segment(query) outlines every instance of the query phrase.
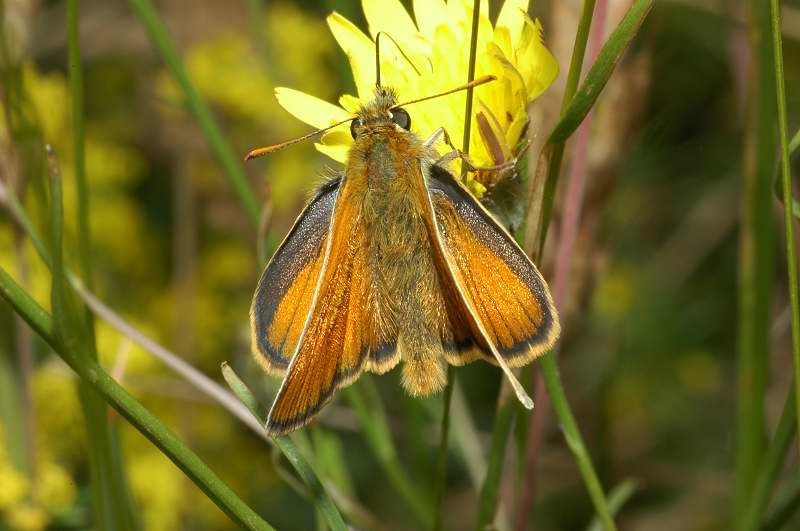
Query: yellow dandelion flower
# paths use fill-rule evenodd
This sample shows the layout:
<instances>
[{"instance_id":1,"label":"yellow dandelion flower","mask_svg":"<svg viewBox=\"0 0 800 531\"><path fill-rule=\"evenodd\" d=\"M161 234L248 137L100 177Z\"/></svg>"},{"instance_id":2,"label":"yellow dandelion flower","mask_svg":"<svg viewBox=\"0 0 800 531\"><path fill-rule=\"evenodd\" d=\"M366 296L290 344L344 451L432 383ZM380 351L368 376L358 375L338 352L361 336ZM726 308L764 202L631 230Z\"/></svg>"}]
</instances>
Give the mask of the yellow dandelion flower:
<instances>
[{"instance_id":1,"label":"yellow dandelion flower","mask_svg":"<svg viewBox=\"0 0 800 531\"><path fill-rule=\"evenodd\" d=\"M362 104L373 98L376 79L374 38L380 31L389 34L416 67L412 68L390 40L383 41L380 52L381 83L397 90L401 101L414 99L450 89L465 83L468 68L473 0L413 0L416 23L398 0L361 0L371 36L366 35L351 22L337 13L330 14L327 21L334 38L348 57L358 95L343 95L335 105L299 91L283 87L276 88L277 101L298 119L317 128L323 128L349 117ZM482 0L478 30L476 76L495 75L497 81L475 88L469 156L477 166L492 166L514 157L527 121L526 107L552 83L558 72L558 64L542 42L542 26L527 16L527 0L505 0L495 25L488 19L488 2ZM463 137L465 92L415 104L412 114L412 130L424 137L443 126L455 142ZM329 130L315 147L338 162L345 162L352 140L346 125ZM481 196L483 189L479 185L471 188Z\"/></svg>"}]
</instances>

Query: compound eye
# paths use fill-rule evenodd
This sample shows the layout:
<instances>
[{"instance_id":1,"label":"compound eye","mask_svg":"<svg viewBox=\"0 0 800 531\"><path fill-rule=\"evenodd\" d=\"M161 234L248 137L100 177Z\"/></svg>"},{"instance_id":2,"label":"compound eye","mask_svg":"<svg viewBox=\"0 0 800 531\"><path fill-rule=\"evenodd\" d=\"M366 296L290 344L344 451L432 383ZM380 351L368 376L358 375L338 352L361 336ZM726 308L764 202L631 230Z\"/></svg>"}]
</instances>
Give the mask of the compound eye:
<instances>
[{"instance_id":1,"label":"compound eye","mask_svg":"<svg viewBox=\"0 0 800 531\"><path fill-rule=\"evenodd\" d=\"M409 115L404 109L400 108L395 108L390 111L392 120L397 125L406 130L410 130L411 120Z\"/></svg>"},{"instance_id":2,"label":"compound eye","mask_svg":"<svg viewBox=\"0 0 800 531\"><path fill-rule=\"evenodd\" d=\"M363 125L360 119L353 119L351 122L350 126L350 130L352 138L356 140L357 134L356 128L357 130L357 128L362 126Z\"/></svg>"}]
</instances>

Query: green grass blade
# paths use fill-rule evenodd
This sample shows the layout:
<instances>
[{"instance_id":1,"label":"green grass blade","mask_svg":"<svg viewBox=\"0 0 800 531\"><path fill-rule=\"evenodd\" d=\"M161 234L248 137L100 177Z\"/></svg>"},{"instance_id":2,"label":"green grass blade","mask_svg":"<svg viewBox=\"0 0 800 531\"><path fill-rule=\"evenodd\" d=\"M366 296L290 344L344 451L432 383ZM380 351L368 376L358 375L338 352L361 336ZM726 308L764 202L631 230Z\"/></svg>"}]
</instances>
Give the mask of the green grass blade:
<instances>
[{"instance_id":1,"label":"green grass blade","mask_svg":"<svg viewBox=\"0 0 800 531\"><path fill-rule=\"evenodd\" d=\"M745 513L751 500L766 441L765 410L765 396L768 374L767 362L770 345L769 337L771 296L773 283L775 231L772 214L773 202L770 186L774 169L775 144L774 139L774 74L770 66L772 53L768 33L769 21L768 8L764 2L753 0L750 4L750 45L753 58L753 82L750 89L750 100L747 128L747 150L752 156L744 160L738 282L737 417L736 468L733 519L738 529L745 525Z\"/></svg>"},{"instance_id":2,"label":"green grass blade","mask_svg":"<svg viewBox=\"0 0 800 531\"><path fill-rule=\"evenodd\" d=\"M778 495L774 504L774 508L768 515L760 529L763 531L775 531L788 529L785 524L797 513L800 508L800 476L796 475L788 481L786 485Z\"/></svg>"},{"instance_id":3,"label":"green grass blade","mask_svg":"<svg viewBox=\"0 0 800 531\"><path fill-rule=\"evenodd\" d=\"M794 391L790 390L786 400L780 420L773 437L765 453L753 490L752 496L746 508L743 529L748 530L757 530L767 507L771 495L777 481L796 430L796 408Z\"/></svg>"},{"instance_id":4,"label":"green grass blade","mask_svg":"<svg viewBox=\"0 0 800 531\"><path fill-rule=\"evenodd\" d=\"M316 508L333 531L346 531L347 527L338 509L310 464L305 459L292 441L288 436L272 437L272 440L302 479L308 489L309 493ZM266 416L263 412L267 410L262 407L247 386L227 363L223 363L221 368L224 379L232 391L248 408L263 426L267 420Z\"/></svg>"},{"instance_id":5,"label":"green grass blade","mask_svg":"<svg viewBox=\"0 0 800 531\"><path fill-rule=\"evenodd\" d=\"M554 357L552 353L548 353L541 357L540 364L546 387L562 429L567 444L575 459L600 522L606 531L615 531L616 529L604 492L593 466L576 421L571 411L561 383Z\"/></svg>"},{"instance_id":6,"label":"green grass blade","mask_svg":"<svg viewBox=\"0 0 800 531\"><path fill-rule=\"evenodd\" d=\"M618 25L611 34L599 53L596 60L586 75L578 90L569 102L560 119L549 135L548 142L552 143L563 142L576 130L595 103L629 44L637 34L642 24L653 6L654 0L636 0Z\"/></svg>"},{"instance_id":7,"label":"green grass blade","mask_svg":"<svg viewBox=\"0 0 800 531\"><path fill-rule=\"evenodd\" d=\"M513 425L515 414L518 410L518 402L511 392L503 393L505 387L501 387L501 395L493 426L488 465L483 483L480 490L476 531L482 531L486 529L492 524L497 508L500 490L500 484L508 439Z\"/></svg>"},{"instance_id":8,"label":"green grass blade","mask_svg":"<svg viewBox=\"0 0 800 531\"><path fill-rule=\"evenodd\" d=\"M0 266L0 294L76 373L84 381L90 385L117 411L171 460L236 524L245 529L257 531L267 531L275 529L262 519L249 507L217 476L207 466L201 459L188 448L151 413L135 399L84 352L75 352L66 347L57 336L53 318L20 287L4 269Z\"/></svg>"},{"instance_id":9,"label":"green grass blade","mask_svg":"<svg viewBox=\"0 0 800 531\"><path fill-rule=\"evenodd\" d=\"M780 17L780 8L778 0L770 0L770 16L773 45L776 95L783 189L783 197L788 198L792 197L792 188L790 168L784 71ZM794 234L794 223L791 208L784 208L785 233L787 252L788 286L790 299L792 344L795 374L794 381L800 384L800 296L798 292L798 281ZM800 415L800 385L795 385L795 392L797 403L796 415Z\"/></svg>"},{"instance_id":10,"label":"green grass blade","mask_svg":"<svg viewBox=\"0 0 800 531\"><path fill-rule=\"evenodd\" d=\"M447 468L450 428L450 413L455 377L455 371L452 365L448 365L447 372L447 384L443 393L442 418L440 432L440 440L435 470L434 483L434 519L432 529L439 531L443 528L443 503L446 490Z\"/></svg>"},{"instance_id":11,"label":"green grass blade","mask_svg":"<svg viewBox=\"0 0 800 531\"><path fill-rule=\"evenodd\" d=\"M134 512L131 507L126 484L124 470L120 467L119 450L112 435L105 404L100 396L85 382L80 382L78 390L87 430L88 454L90 470L93 507L99 526L104 529L125 531L135 529ZM72 292L68 290L63 257L63 211L62 182L56 159L48 147L50 162L50 228L52 270L51 305L53 309L55 332L58 341L71 351L82 352L95 363L97 359L95 345L88 328L85 312L80 310Z\"/></svg>"},{"instance_id":12,"label":"green grass blade","mask_svg":"<svg viewBox=\"0 0 800 531\"><path fill-rule=\"evenodd\" d=\"M577 90L579 82L589 35L596 0L584 0L579 21L575 39L561 106L561 115L563 116L567 109ZM563 159L564 143L560 142L553 144L553 151L550 164L545 183L541 209L539 215L538 234L532 235L538 243L536 256L540 257L548 231L555 194L556 186L560 172L561 163Z\"/></svg>"},{"instance_id":13,"label":"green grass blade","mask_svg":"<svg viewBox=\"0 0 800 531\"><path fill-rule=\"evenodd\" d=\"M635 493L638 487L637 481L630 479L626 479L610 491L608 498L608 504L612 515L616 515ZM596 516L586 531L602 531L602 524Z\"/></svg>"},{"instance_id":14,"label":"green grass blade","mask_svg":"<svg viewBox=\"0 0 800 531\"><path fill-rule=\"evenodd\" d=\"M230 181L251 223L257 228L260 219L258 202L239 160L221 132L208 106L191 82L182 60L164 25L150 0L128 0L148 32L153 44L182 91L188 107L200 126L214 154Z\"/></svg>"}]
</instances>

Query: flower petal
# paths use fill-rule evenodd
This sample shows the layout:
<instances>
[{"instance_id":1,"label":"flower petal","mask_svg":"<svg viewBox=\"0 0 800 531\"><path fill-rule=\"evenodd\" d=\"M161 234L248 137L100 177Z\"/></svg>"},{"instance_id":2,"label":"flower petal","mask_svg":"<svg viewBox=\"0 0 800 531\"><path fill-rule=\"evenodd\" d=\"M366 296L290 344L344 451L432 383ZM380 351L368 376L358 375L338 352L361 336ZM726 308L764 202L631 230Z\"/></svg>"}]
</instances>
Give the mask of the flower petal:
<instances>
[{"instance_id":1,"label":"flower petal","mask_svg":"<svg viewBox=\"0 0 800 531\"><path fill-rule=\"evenodd\" d=\"M349 61L360 100L372 99L375 82L375 50L374 43L350 21L338 13L334 12L327 17L329 27L335 39L347 56Z\"/></svg>"},{"instance_id":2,"label":"flower petal","mask_svg":"<svg viewBox=\"0 0 800 531\"><path fill-rule=\"evenodd\" d=\"M363 0L362 3L363 10L369 27L369 31L373 38L381 31L386 33L399 42L403 40L415 38L417 31L416 27L411 17L399 0Z\"/></svg>"},{"instance_id":3,"label":"flower petal","mask_svg":"<svg viewBox=\"0 0 800 531\"><path fill-rule=\"evenodd\" d=\"M339 105L347 111L351 113L355 113L359 109L362 104L361 100L360 100L354 96L347 94L345 94L339 97Z\"/></svg>"},{"instance_id":4,"label":"flower petal","mask_svg":"<svg viewBox=\"0 0 800 531\"><path fill-rule=\"evenodd\" d=\"M413 0L413 7L415 18L420 32L426 36L429 40L433 40L436 26L446 23L447 9L444 0Z\"/></svg>"},{"instance_id":5,"label":"flower petal","mask_svg":"<svg viewBox=\"0 0 800 531\"><path fill-rule=\"evenodd\" d=\"M352 138L349 134L339 130L335 130L327 132L323 135L320 143L315 143L315 147L318 151L335 160L346 165L352 143Z\"/></svg>"},{"instance_id":6,"label":"flower petal","mask_svg":"<svg viewBox=\"0 0 800 531\"><path fill-rule=\"evenodd\" d=\"M503 4L497 20L497 27L504 27L508 29L513 47L518 43L521 37L527 16L528 4L528 0L506 0Z\"/></svg>"},{"instance_id":7,"label":"flower petal","mask_svg":"<svg viewBox=\"0 0 800 531\"><path fill-rule=\"evenodd\" d=\"M321 129L348 118L351 114L339 107L303 92L284 87L276 87L275 95L280 105L298 119L316 128Z\"/></svg>"},{"instance_id":8,"label":"flower petal","mask_svg":"<svg viewBox=\"0 0 800 531\"><path fill-rule=\"evenodd\" d=\"M534 22L528 19L525 24L519 46L515 51L515 64L519 65L519 69L527 88L529 101L535 99L551 84L557 75L559 70L557 61L543 43L541 38L542 28L538 20Z\"/></svg>"}]
</instances>

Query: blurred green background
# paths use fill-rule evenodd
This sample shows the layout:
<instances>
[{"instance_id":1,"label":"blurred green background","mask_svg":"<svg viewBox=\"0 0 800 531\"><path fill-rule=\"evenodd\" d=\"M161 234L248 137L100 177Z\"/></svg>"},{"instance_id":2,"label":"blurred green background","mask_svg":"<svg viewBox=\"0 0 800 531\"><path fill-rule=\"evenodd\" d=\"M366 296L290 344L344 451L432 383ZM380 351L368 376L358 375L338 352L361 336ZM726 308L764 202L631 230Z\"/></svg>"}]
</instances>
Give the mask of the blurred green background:
<instances>
[{"instance_id":1,"label":"blurred green background","mask_svg":"<svg viewBox=\"0 0 800 531\"><path fill-rule=\"evenodd\" d=\"M559 363L567 393L605 487L633 477L639 486L619 516L621 530L728 529L734 490L737 389L738 309L744 176L756 156L749 119L755 78L749 46L746 4L737 1L665 0L658 2L600 99L581 158L588 186L563 313L564 330ZM218 381L220 362L228 360L265 403L271 402L280 381L263 375L249 356L248 307L260 270L255 234L176 86L128 3L91 0L80 3L80 39L85 80L86 143L96 295L142 330ZM237 154L309 131L278 106L272 88L287 85L332 102L354 88L347 62L326 27L325 16L335 10L365 28L359 1L284 1L161 0L155 5L183 54L192 80L209 103ZM85 433L73 373L15 320L9 306L0 303L0 529L92 529ZM102 364L191 447L260 514L279 529L313 529L317 522L313 508L279 476L288 466L233 417L100 320L96 336ZM19 156L32 141L53 144L64 174L67 259L74 264L76 194L72 169L65 5L62 1L4 0L5 71L18 66L36 129L12 140L7 123L0 126L0 178L16 190L39 225L44 227L42 191L25 182ZM124 421L110 414L118 429L132 492L143 530L230 529L233 525L174 465ZM416 527L369 450L347 402L339 399L325 409L311 437L323 470L318 470L391 530ZM309 141L245 166L251 183L273 212L265 244L270 253L287 231L328 162ZM589 499L555 421L546 425L530 529L583 529L593 514ZM404 396L395 371L384 377L370 376L384 398L400 457L422 494L429 497L442 399L413 400ZM780 202L762 218L774 232L767 278L769 342L765 425L771 434L792 380L791 342ZM559 78L532 110L553 117L559 105L580 6L577 1L536 0L530 14L543 20L545 41L562 66ZM0 262L48 308L50 276L29 243L0 208ZM484 449L489 446L501 372L479 363L455 371ZM473 527L477 498L463 454L451 444L444 520L452 530ZM784 1L784 47L790 135L800 124L800 0ZM515 473L518 453L514 445L508 451L501 500L509 529L522 475ZM609 29L630 3L607 0ZM568 143L563 175L573 170L576 151ZM797 476L797 454L790 449L786 476ZM554 247L548 245L542 268L550 279ZM563 190L559 190L551 242L556 239ZM800 528L798 518L785 529Z\"/></svg>"}]
</instances>

